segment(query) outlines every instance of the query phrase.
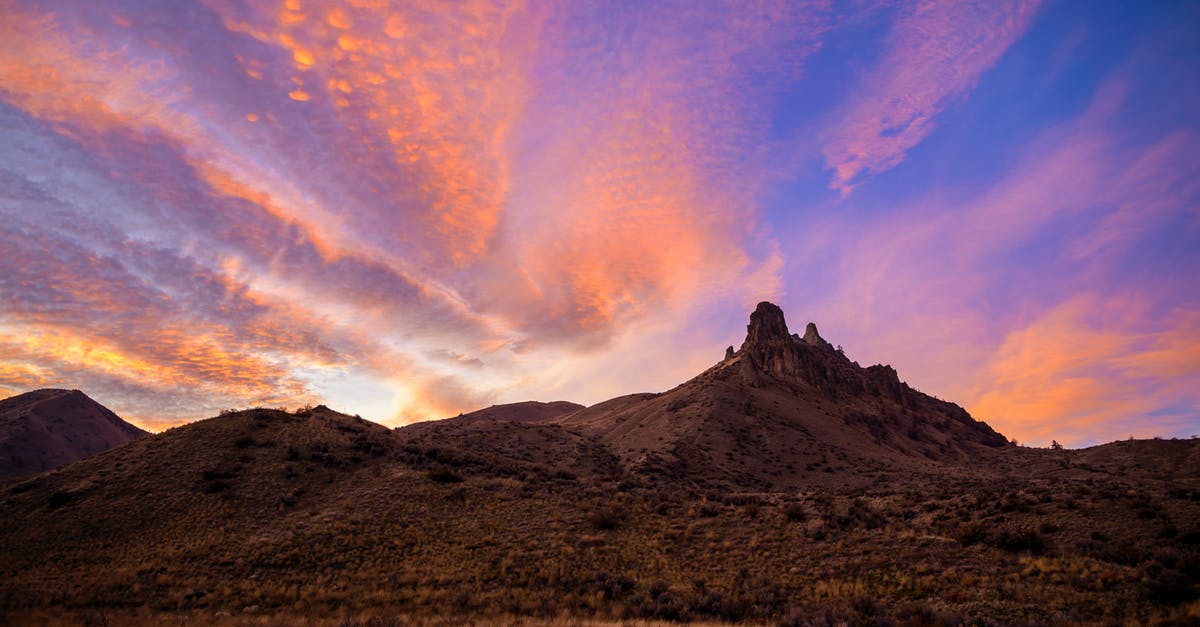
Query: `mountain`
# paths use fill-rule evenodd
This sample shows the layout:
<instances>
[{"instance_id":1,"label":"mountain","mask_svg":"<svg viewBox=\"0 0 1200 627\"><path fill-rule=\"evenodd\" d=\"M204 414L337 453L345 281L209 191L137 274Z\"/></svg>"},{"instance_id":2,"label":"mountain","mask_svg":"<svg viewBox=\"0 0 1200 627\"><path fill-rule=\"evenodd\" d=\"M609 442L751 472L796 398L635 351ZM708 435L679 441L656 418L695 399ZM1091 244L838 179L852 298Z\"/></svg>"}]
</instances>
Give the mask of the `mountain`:
<instances>
[{"instance_id":1,"label":"mountain","mask_svg":"<svg viewBox=\"0 0 1200 627\"><path fill-rule=\"evenodd\" d=\"M155 624L180 620L217 624L555 624L593 621L700 622L800 625L861 624L1197 624L1200 609L1200 440L1127 441L1080 450L1032 449L1013 445L955 405L914 391L885 366L860 367L828 344L811 324L803 336L790 334L779 308L764 302L752 316L744 344L705 372L670 391L622 396L584 409L563 403L519 403L395 430L321 406L292 413L262 408L224 414L153 435L51 472L0 481L0 624Z\"/></svg>"},{"instance_id":2,"label":"mountain","mask_svg":"<svg viewBox=\"0 0 1200 627\"><path fill-rule=\"evenodd\" d=\"M124 421L114 413L78 390L41 389L0 400L0 476L16 476L35 473L69 464L149 435L146 431Z\"/></svg>"},{"instance_id":3,"label":"mountain","mask_svg":"<svg viewBox=\"0 0 1200 627\"><path fill-rule=\"evenodd\" d=\"M731 346L722 362L666 393L623 396L551 421L607 444L633 469L644 468L657 474L756 489L862 485L899 470L944 472L946 466L971 462L1009 445L1007 440L984 423L973 420L960 406L917 392L900 380L895 370L883 364L862 368L822 338L813 322L808 324L804 336L790 334L781 308L764 301L752 312L745 340L737 352Z\"/></svg>"}]
</instances>

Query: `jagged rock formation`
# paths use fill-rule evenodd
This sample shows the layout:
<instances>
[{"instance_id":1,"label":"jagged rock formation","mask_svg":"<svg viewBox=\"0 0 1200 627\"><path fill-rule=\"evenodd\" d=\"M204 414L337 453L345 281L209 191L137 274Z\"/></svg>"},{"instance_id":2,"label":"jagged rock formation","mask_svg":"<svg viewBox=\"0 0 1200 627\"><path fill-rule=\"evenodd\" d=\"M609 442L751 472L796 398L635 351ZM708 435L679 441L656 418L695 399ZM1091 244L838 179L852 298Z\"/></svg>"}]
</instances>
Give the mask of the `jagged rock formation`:
<instances>
[{"instance_id":1,"label":"jagged rock formation","mask_svg":"<svg viewBox=\"0 0 1200 627\"><path fill-rule=\"evenodd\" d=\"M751 314L745 340L738 351L726 351L725 359L697 377L664 394L623 396L555 420L608 444L633 467L654 471L673 467L679 475L698 476L745 487L774 488L819 484L855 485L892 469L963 463L978 457L980 450L1005 446L1008 440L958 406L920 393L903 383L894 369L883 364L862 368L821 337L815 324L808 323L803 337L789 333L782 309L765 301Z\"/></svg>"},{"instance_id":2,"label":"jagged rock formation","mask_svg":"<svg viewBox=\"0 0 1200 627\"><path fill-rule=\"evenodd\" d=\"M0 477L31 474L63 466L122 445L149 434L122 419L78 390L40 389L0 401Z\"/></svg>"}]
</instances>

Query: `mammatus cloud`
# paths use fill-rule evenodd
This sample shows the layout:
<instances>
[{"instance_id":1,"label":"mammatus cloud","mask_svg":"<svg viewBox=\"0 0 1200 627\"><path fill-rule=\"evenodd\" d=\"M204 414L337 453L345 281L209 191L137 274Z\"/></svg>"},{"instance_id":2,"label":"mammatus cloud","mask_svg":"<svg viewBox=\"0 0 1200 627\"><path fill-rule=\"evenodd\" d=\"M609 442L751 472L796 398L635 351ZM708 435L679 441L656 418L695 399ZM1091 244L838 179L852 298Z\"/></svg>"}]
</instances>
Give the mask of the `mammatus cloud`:
<instances>
[{"instance_id":1,"label":"mammatus cloud","mask_svg":"<svg viewBox=\"0 0 1200 627\"><path fill-rule=\"evenodd\" d=\"M829 186L847 196L867 176L894 168L903 161L907 152L925 139L934 128L937 116L961 99L978 83L981 77L1028 28L1041 0L1019 0L955 2L927 0L902 4L901 13L890 29L883 53L875 69L868 71L846 106L839 109L823 139L826 164L834 173Z\"/></svg>"}]
</instances>

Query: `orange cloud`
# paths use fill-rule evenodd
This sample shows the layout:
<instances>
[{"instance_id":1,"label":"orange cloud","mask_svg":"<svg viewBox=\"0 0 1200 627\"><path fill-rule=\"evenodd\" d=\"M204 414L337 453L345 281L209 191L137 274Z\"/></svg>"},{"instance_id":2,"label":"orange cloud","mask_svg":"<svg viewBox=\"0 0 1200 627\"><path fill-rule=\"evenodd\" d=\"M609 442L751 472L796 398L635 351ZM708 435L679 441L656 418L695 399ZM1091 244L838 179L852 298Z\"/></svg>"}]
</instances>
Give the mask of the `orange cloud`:
<instances>
[{"instance_id":1,"label":"orange cloud","mask_svg":"<svg viewBox=\"0 0 1200 627\"><path fill-rule=\"evenodd\" d=\"M279 17L268 11L246 13L226 3L214 1L208 3L219 11L229 27L287 50L299 69L321 75L316 84L329 86L326 96L355 117L346 120L352 133L373 134L388 138L391 163L417 175L420 181L405 192L419 196L423 212L413 217L426 228L425 236L437 246L425 246L426 262L462 264L483 256L504 211L510 164L505 146L528 89L524 71L540 18L517 2L506 6L449 5L436 8L332 1L305 3L305 10L326 14L325 22ZM292 99L310 100L310 88L292 90ZM403 30L404 44L394 41Z\"/></svg>"},{"instance_id":2,"label":"orange cloud","mask_svg":"<svg viewBox=\"0 0 1200 627\"><path fill-rule=\"evenodd\" d=\"M187 388L190 394L207 395L210 399L222 399L242 405L280 405L313 398L302 383L290 377L284 369L257 356L226 352L227 343L200 334L184 333L176 329L145 328L146 341L132 345L119 339L111 341L64 326L9 324L0 334L0 344L7 359L41 364L50 368L50 380L68 381L84 372L162 393ZM151 343L157 350L150 354L145 353Z\"/></svg>"},{"instance_id":3,"label":"orange cloud","mask_svg":"<svg viewBox=\"0 0 1200 627\"><path fill-rule=\"evenodd\" d=\"M208 0L183 30L162 34L114 24L99 12L54 17L55 6L7 13L0 62L6 103L68 136L87 159L28 181L69 228L32 251L39 263L65 244L79 245L58 267L21 270L29 288L7 314L41 338L74 330L9 364L14 381L38 374L15 369L18 363L39 364L47 379L84 380L133 400L115 410L165 420L198 415L214 403L238 405L310 398L323 382L353 376L393 391L389 413L397 420L438 417L508 393L524 395L591 377L594 363L576 353L579 346L636 345L640 337L682 327L715 297L753 302L778 286L779 246L756 231L752 206L758 182L753 131L770 123L769 99L739 77L774 42L804 40L796 65L815 48L824 9L778 2L749 8L678 7L681 25L614 14L638 31L634 49L591 50L548 74L542 62L574 38L603 42L602 32L572 33L562 15L514 5L394 6L360 2L299 2L260 8ZM541 153L538 146L544 127L563 131ZM32 223L0 232L18 239L38 230ZM80 311L104 311L104 319L85 327ZM38 308L46 290L66 306ZM158 19L171 17L167 5L145 9ZM616 69L603 55L627 55ZM544 154L542 165L525 163L530 154ZM706 350L691 347L689 366ZM628 67L638 53L651 62ZM702 95L705 107L684 106Z\"/></svg>"},{"instance_id":4,"label":"orange cloud","mask_svg":"<svg viewBox=\"0 0 1200 627\"><path fill-rule=\"evenodd\" d=\"M1176 312L1163 328L1137 328L1145 323L1144 316L1131 311L1129 298L1105 300L1092 296L1080 296L1063 303L1028 324L1009 333L987 365L966 404L971 412L1004 431L1026 434L1026 438L1042 445L1054 437L1065 443L1090 443L1106 437L1114 425L1126 424L1140 436L1157 435L1152 425L1138 424L1136 419L1168 407L1186 406L1184 414L1200 406L1200 312ZM1186 414L1175 419L1194 419Z\"/></svg>"}]
</instances>

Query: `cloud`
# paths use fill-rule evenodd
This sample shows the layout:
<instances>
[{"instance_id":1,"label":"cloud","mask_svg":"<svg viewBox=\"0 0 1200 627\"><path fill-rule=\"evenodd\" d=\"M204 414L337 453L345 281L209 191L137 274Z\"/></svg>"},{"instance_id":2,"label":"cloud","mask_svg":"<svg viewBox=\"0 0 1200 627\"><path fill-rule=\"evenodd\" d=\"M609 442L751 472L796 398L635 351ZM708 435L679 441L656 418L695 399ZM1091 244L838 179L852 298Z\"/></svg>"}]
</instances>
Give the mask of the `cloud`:
<instances>
[{"instance_id":1,"label":"cloud","mask_svg":"<svg viewBox=\"0 0 1200 627\"><path fill-rule=\"evenodd\" d=\"M823 138L826 166L834 171L830 186L846 196L869 175L889 170L900 164L908 151L923 141L934 130L936 117L965 96L1004 53L1026 31L1041 2L1037 0L1017 0L970 2L925 1L905 4L887 36L882 56L875 69L867 73L846 105L835 114Z\"/></svg>"},{"instance_id":2,"label":"cloud","mask_svg":"<svg viewBox=\"0 0 1200 627\"><path fill-rule=\"evenodd\" d=\"M5 381L91 387L115 398L114 409L159 426L238 404L298 403L322 393L370 396L375 419L403 421L449 414L511 394L525 398L549 389L592 389L592 358L610 347L654 343L645 334L684 333L715 302L742 306L777 286L778 247L755 226L757 142L769 125L776 84L796 79L829 20L824 3L640 7L599 14L585 5L465 5L439 8L336 1L267 5L209 0L193 5L118 2L60 7L15 2L6 8L0 62L0 128L9 146L0 158L5 223L0 228L9 262L0 315L7 323ZM769 56L780 68L772 81L746 77Z\"/></svg>"},{"instance_id":3,"label":"cloud","mask_svg":"<svg viewBox=\"0 0 1200 627\"><path fill-rule=\"evenodd\" d=\"M522 297L499 303L510 318L535 321L541 338L572 337L603 344L631 322L667 307L681 314L687 303L712 299L771 261L771 255L752 252L761 243L752 209L767 170L760 144L768 128L777 86L762 76L747 80L771 58L783 70L775 81L794 80L829 26L830 12L822 3L760 3L736 7L687 3L628 7L626 11L602 11L574 6L548 25L542 60L534 72L540 84L554 88L541 90L526 106L538 122L519 137L512 190L513 216L503 225L497 244L516 261L504 280L488 273L490 285L515 286ZM765 288L756 282L743 292Z\"/></svg>"},{"instance_id":4,"label":"cloud","mask_svg":"<svg viewBox=\"0 0 1200 627\"><path fill-rule=\"evenodd\" d=\"M1147 327L1145 316L1130 313L1130 294L1117 299L1082 294L1055 306L1030 323L1008 333L985 367L980 386L966 399L971 410L1004 432L1021 433L1029 443L1044 444L1055 438L1068 445L1088 444L1117 437L1122 429L1140 437L1193 434L1200 397L1200 311L1174 311L1156 327ZM1156 415L1154 424L1138 420L1146 415Z\"/></svg>"},{"instance_id":5,"label":"cloud","mask_svg":"<svg viewBox=\"0 0 1200 627\"><path fill-rule=\"evenodd\" d=\"M1045 443L1051 436L1070 443L1097 443L1137 433L1144 436L1162 425L1196 430L1197 399L1170 387L1171 375L1147 375L1157 364L1190 363L1190 342L1165 342L1189 328L1197 307L1187 296L1179 264L1191 258L1184 250L1170 252L1172 233L1194 233L1200 159L1188 149L1195 131L1173 123L1154 133L1132 135L1122 131L1123 121L1136 108L1142 67L1135 63L1114 71L1098 86L1089 105L1072 119L1043 130L1017 153L1011 164L980 190L937 185L864 224L855 205L816 225L794 248L807 254L790 260L789 275L821 277L816 286L789 282L785 289L821 323L825 336L845 344L848 354L868 362L892 362L909 382L933 394L960 401L971 413L1024 442ZM1094 322L1080 316L1088 303L1111 314L1108 321ZM1142 369L1112 365L1120 360L1158 360ZM1070 427L1051 434L1057 411ZM820 273L803 270L807 264L825 269ZM1050 342L1056 332L1072 340ZM1114 293L1129 294L1125 300L1105 296ZM1089 360L1110 365L1087 368Z\"/></svg>"}]
</instances>

